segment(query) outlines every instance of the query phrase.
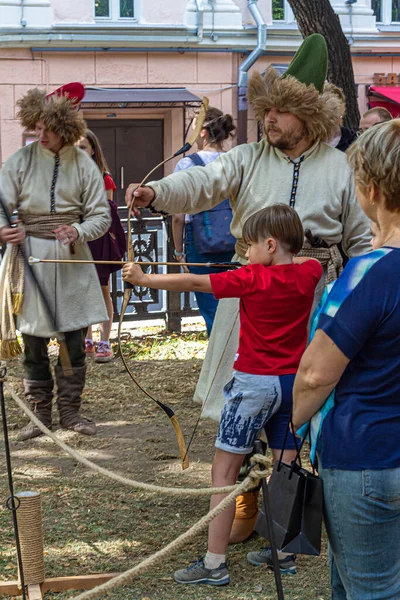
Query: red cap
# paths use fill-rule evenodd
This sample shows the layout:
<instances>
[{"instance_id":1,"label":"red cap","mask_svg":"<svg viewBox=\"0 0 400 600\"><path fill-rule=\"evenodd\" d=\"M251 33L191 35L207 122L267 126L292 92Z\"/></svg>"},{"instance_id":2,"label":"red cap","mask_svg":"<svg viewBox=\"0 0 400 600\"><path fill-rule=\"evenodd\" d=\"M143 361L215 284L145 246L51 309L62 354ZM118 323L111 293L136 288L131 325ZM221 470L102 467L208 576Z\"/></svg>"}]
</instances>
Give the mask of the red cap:
<instances>
[{"instance_id":1,"label":"red cap","mask_svg":"<svg viewBox=\"0 0 400 600\"><path fill-rule=\"evenodd\" d=\"M85 94L85 88L82 83L76 82L72 82L62 86L58 88L54 91L46 95L46 100L52 96L60 97L66 95L72 100L75 105L78 106L82 100Z\"/></svg>"}]
</instances>

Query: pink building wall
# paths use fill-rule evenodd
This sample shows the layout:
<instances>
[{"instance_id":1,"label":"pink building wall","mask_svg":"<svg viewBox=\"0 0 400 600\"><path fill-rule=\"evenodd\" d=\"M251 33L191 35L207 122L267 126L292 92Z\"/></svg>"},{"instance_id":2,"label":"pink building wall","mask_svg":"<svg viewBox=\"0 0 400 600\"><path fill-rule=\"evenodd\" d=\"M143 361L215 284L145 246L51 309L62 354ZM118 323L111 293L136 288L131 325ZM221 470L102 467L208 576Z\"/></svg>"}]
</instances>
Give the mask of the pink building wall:
<instances>
[{"instance_id":1,"label":"pink building wall","mask_svg":"<svg viewBox=\"0 0 400 600\"><path fill-rule=\"evenodd\" d=\"M221 53L131 52L49 52L32 54L29 49L12 49L0 48L1 69L0 74L0 163L4 161L23 144L23 132L16 118L15 102L30 88L37 86L50 91L68 81L81 80L85 85L103 87L184 87L200 97L206 95L214 106L237 117L237 79L238 67L243 58L239 53ZM361 111L366 108L365 85L372 83L374 72L400 72L400 58L391 56L379 57L354 57L355 82L360 84L359 102ZM175 109L169 109L163 113L169 124L176 123L172 130L172 139L179 145L182 133L181 120L171 116ZM254 67L263 71L270 63L289 63L289 57L262 56ZM249 108L248 138L250 142L257 138L257 129L253 113ZM126 109L117 110L117 118L130 118ZM106 118L107 110L97 109L95 118ZM144 113L130 109L129 115L144 117ZM145 114L151 117L151 111ZM159 110L152 113L159 114Z\"/></svg>"}]
</instances>

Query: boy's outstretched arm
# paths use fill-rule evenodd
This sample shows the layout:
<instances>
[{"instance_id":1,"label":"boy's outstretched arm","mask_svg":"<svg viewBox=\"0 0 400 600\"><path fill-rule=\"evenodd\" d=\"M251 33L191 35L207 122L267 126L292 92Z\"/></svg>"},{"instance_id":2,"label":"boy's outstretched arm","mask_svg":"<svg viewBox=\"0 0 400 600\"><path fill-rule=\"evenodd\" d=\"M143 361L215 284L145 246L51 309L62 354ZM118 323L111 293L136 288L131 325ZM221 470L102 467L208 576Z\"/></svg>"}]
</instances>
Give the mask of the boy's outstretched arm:
<instances>
[{"instance_id":1,"label":"boy's outstretched arm","mask_svg":"<svg viewBox=\"0 0 400 600\"><path fill-rule=\"evenodd\" d=\"M185 292L190 291L212 293L211 281L209 275L199 275L188 273L166 274L147 274L142 271L141 267L133 262L129 262L124 264L122 271L122 276L123 280L137 286L159 289L170 291Z\"/></svg>"}]
</instances>

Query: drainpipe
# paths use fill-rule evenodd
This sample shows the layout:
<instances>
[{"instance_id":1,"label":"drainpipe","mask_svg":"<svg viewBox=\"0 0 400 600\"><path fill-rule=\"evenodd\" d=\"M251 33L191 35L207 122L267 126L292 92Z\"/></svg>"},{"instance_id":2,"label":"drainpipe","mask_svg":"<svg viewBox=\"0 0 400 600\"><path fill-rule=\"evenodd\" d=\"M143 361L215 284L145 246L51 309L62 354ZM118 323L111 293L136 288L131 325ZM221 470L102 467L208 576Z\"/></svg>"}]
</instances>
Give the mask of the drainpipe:
<instances>
[{"instance_id":1,"label":"drainpipe","mask_svg":"<svg viewBox=\"0 0 400 600\"><path fill-rule=\"evenodd\" d=\"M247 99L248 77L248 72L250 68L256 61L266 48L267 32L267 26L261 14L257 5L258 0L248 0L248 8L253 17L257 27L257 46L239 67L238 76L238 96L237 100L238 114L238 129L237 140L238 144L247 143Z\"/></svg>"},{"instance_id":2,"label":"drainpipe","mask_svg":"<svg viewBox=\"0 0 400 600\"><path fill-rule=\"evenodd\" d=\"M199 43L201 43L203 39L204 14L204 9L202 4L202 0L195 0L196 10L196 35Z\"/></svg>"},{"instance_id":3,"label":"drainpipe","mask_svg":"<svg viewBox=\"0 0 400 600\"><path fill-rule=\"evenodd\" d=\"M21 27L25 28L27 25L27 21L25 20L24 13L24 0L21 0L21 16L20 23Z\"/></svg>"}]
</instances>

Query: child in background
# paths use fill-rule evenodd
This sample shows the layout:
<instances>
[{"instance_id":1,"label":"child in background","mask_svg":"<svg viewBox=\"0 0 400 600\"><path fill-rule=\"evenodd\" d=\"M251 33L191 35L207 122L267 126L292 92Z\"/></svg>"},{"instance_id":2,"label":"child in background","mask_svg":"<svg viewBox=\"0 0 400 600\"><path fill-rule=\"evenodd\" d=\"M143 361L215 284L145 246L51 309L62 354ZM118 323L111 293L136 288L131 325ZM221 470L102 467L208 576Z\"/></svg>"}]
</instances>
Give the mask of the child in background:
<instances>
[{"instance_id":1,"label":"child in background","mask_svg":"<svg viewBox=\"0 0 400 600\"><path fill-rule=\"evenodd\" d=\"M111 176L98 138L92 131L87 130L84 137L80 139L76 145L88 154L95 161L103 176L106 191L111 211L112 223L109 231L103 236L88 243L94 260L122 260L126 250L126 241L124 229L119 218L117 206L113 201L113 192L117 189ZM110 336L114 312L110 292L110 276L113 271L120 270L120 266L110 265L95 265L99 277L104 299L107 309L109 320L99 324L100 340L96 347L93 341L92 326L88 328L87 336L85 342L85 350L87 355L95 354L95 362L104 363L112 360L113 354L110 344Z\"/></svg>"},{"instance_id":2,"label":"child in background","mask_svg":"<svg viewBox=\"0 0 400 600\"><path fill-rule=\"evenodd\" d=\"M249 264L232 271L209 275L181 274L145 274L138 265L129 262L123 266L123 279L137 286L174 291L200 291L214 294L217 299L231 297L240 297L240 326L239 347L235 358L233 377L224 389L225 401L216 442L216 451L212 468L212 485L220 487L235 484L244 458L252 449L259 433L264 426L274 459L278 458L283 442L286 425L292 409L292 389L295 376L307 339L307 326L317 284L322 275L322 268L319 262L313 259L293 257L302 249L304 234L302 224L295 210L283 204L277 204L257 212L247 220L243 228L243 238L248 247L246 255ZM175 582L186 584L226 585L230 580L226 562L226 551L235 511L235 503L210 523L207 554L193 565L174 573ZM294 444L291 438L286 444L283 461L290 464L295 456ZM210 502L210 509L218 505L225 495L213 495ZM295 573L294 554L284 559L292 562Z\"/></svg>"},{"instance_id":3,"label":"child in background","mask_svg":"<svg viewBox=\"0 0 400 600\"><path fill-rule=\"evenodd\" d=\"M187 155L178 162L174 172L178 172L195 166L199 163L206 165L215 160L224 152L224 143L234 136L236 129L231 115L225 113L214 107L209 107L206 114L205 121L196 141L197 149L197 158L193 155ZM210 262L223 263L231 262L234 250L220 249L211 253L204 253L197 250L195 241L196 231L195 223L192 215L177 214L172 216L172 231L175 249L174 256L178 262L206 263ZM196 291L195 296L200 313L204 319L206 325L208 336L210 336L218 304L216 298L211 294L206 294ZM216 268L212 271L208 268L198 266L187 269L192 273L199 274L218 272ZM232 214L231 211L226 229L229 231ZM218 213L226 218L226 211ZM193 124L194 129L197 123L195 118ZM230 240L235 243L233 236ZM204 218L208 213L203 213Z\"/></svg>"}]
</instances>

